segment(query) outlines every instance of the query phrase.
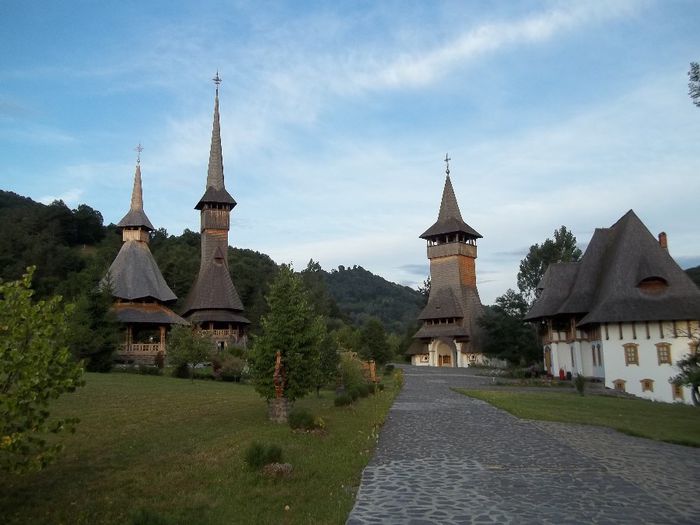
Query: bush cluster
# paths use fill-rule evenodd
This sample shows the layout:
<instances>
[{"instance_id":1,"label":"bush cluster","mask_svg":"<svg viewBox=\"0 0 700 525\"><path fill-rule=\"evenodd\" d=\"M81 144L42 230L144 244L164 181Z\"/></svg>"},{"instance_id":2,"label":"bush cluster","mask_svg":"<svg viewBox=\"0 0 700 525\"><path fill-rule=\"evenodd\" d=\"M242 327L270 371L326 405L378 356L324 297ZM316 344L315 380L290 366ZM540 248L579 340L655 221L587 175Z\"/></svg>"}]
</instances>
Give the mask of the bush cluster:
<instances>
[{"instance_id":1,"label":"bush cluster","mask_svg":"<svg viewBox=\"0 0 700 525\"><path fill-rule=\"evenodd\" d=\"M282 463L282 448L273 444L267 445L256 442L252 442L246 451L245 456L245 463L252 469L259 469L266 465L273 463Z\"/></svg>"},{"instance_id":2,"label":"bush cluster","mask_svg":"<svg viewBox=\"0 0 700 525\"><path fill-rule=\"evenodd\" d=\"M385 376L390 376L394 370L395 368L396 367L392 364L386 364L384 368L384 372L383 372Z\"/></svg>"},{"instance_id":3,"label":"bush cluster","mask_svg":"<svg viewBox=\"0 0 700 525\"><path fill-rule=\"evenodd\" d=\"M314 417L309 411L301 408L293 408L288 415L288 423L292 429L312 430L316 427Z\"/></svg>"},{"instance_id":4,"label":"bush cluster","mask_svg":"<svg viewBox=\"0 0 700 525\"><path fill-rule=\"evenodd\" d=\"M334 405L337 406L346 406L352 404L353 400L351 396L347 393L341 393L336 396L334 401Z\"/></svg>"}]
</instances>

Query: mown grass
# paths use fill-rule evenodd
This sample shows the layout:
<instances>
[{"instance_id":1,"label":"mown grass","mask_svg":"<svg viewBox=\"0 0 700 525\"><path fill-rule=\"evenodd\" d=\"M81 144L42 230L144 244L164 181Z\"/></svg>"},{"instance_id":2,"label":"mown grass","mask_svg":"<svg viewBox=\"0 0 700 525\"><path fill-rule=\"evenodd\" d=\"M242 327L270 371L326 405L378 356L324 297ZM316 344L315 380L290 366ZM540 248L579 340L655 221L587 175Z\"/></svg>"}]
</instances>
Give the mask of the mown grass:
<instances>
[{"instance_id":1,"label":"mown grass","mask_svg":"<svg viewBox=\"0 0 700 525\"><path fill-rule=\"evenodd\" d=\"M483 400L520 418L604 426L632 435L700 448L700 409L688 405L653 402L645 400L592 395L580 396L575 393L553 392L519 392L456 389L460 393Z\"/></svg>"},{"instance_id":2,"label":"mown grass","mask_svg":"<svg viewBox=\"0 0 700 525\"><path fill-rule=\"evenodd\" d=\"M86 387L57 400L53 408L55 415L81 418L76 434L64 437L65 449L59 460L41 472L19 477L3 476L0 480L0 515L3 523L52 523L89 524L143 522L162 523L344 523L351 508L359 480L376 442L375 424L382 422L395 396L392 388L343 408L333 407L333 392L323 392L320 400L313 394L296 404L325 419L327 435L293 432L288 426L268 422L265 403L249 385L122 374L88 374ZM281 445L285 461L294 465L290 479L269 479L245 466L244 453L252 441Z\"/></svg>"}]
</instances>

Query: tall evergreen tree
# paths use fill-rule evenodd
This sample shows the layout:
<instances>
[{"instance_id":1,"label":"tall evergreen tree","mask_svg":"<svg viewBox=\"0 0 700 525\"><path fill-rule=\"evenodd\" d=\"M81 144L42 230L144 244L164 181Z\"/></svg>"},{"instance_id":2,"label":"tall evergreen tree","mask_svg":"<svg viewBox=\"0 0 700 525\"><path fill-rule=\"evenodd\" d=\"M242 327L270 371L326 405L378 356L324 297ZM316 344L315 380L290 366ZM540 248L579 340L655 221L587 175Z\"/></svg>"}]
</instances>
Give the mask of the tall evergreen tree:
<instances>
[{"instance_id":1,"label":"tall evergreen tree","mask_svg":"<svg viewBox=\"0 0 700 525\"><path fill-rule=\"evenodd\" d=\"M284 396L290 401L303 397L315 386L315 379L319 365L319 346L324 334L324 323L322 318L315 313L301 278L289 265L283 265L271 286L267 299L269 311L261 320L261 334L254 339L250 359L250 367L256 391L267 400L275 396L274 376L276 353L280 352L283 371L285 377Z\"/></svg>"},{"instance_id":2,"label":"tall evergreen tree","mask_svg":"<svg viewBox=\"0 0 700 525\"><path fill-rule=\"evenodd\" d=\"M547 239L541 244L535 244L531 246L527 255L521 262L517 279L518 287L525 300L531 303L536 297L536 289L547 268L551 264L561 262L577 262L583 254L576 244L576 237L564 225L554 232L554 239Z\"/></svg>"},{"instance_id":3,"label":"tall evergreen tree","mask_svg":"<svg viewBox=\"0 0 700 525\"><path fill-rule=\"evenodd\" d=\"M389 361L391 357L390 347L388 342L386 332L382 323L377 318L371 318L364 326L361 332L360 343L360 356L367 360L374 360L378 365L382 365Z\"/></svg>"}]
</instances>

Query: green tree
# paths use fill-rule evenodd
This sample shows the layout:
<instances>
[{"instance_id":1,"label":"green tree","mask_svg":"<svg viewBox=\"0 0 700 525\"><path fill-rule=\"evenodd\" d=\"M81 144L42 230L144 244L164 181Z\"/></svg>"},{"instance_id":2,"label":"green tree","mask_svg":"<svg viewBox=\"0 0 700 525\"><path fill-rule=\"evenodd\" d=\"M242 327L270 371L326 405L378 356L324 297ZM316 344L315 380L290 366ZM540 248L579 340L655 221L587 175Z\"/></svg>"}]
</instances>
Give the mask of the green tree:
<instances>
[{"instance_id":1,"label":"green tree","mask_svg":"<svg viewBox=\"0 0 700 525\"><path fill-rule=\"evenodd\" d=\"M94 282L91 288L74 302L74 309L69 321L70 327L68 338L69 347L76 358L85 360L85 366L88 371L95 372L110 372L113 362L113 355L118 346L120 327L119 323L112 309L113 298L109 286L98 287Z\"/></svg>"},{"instance_id":2,"label":"green tree","mask_svg":"<svg viewBox=\"0 0 700 525\"><path fill-rule=\"evenodd\" d=\"M676 385L690 387L692 400L695 406L700 406L700 353L694 353L679 361L675 365L680 371L677 375L670 379L670 382Z\"/></svg>"},{"instance_id":3,"label":"green tree","mask_svg":"<svg viewBox=\"0 0 700 525\"><path fill-rule=\"evenodd\" d=\"M391 352L384 327L380 320L374 318L370 318L361 330L360 343L360 349L359 353L364 359L369 360L373 359L378 365L382 365L389 361L391 357Z\"/></svg>"},{"instance_id":4,"label":"green tree","mask_svg":"<svg viewBox=\"0 0 700 525\"><path fill-rule=\"evenodd\" d=\"M275 391L273 378L274 374L276 354L279 350L285 377L284 396L290 401L303 397L315 386L314 381L319 363L319 345L324 335L324 323L322 317L316 315L308 297L308 293L300 276L289 265L282 265L277 276L271 285L267 300L269 311L261 320L261 334L254 339L250 356L250 367L256 391L268 400L274 397Z\"/></svg>"},{"instance_id":5,"label":"green tree","mask_svg":"<svg viewBox=\"0 0 700 525\"><path fill-rule=\"evenodd\" d=\"M336 339L332 333L326 333L321 342L319 349L319 365L316 370L315 381L317 396L320 396L320 389L335 380L339 373L339 368L340 358L338 344Z\"/></svg>"},{"instance_id":6,"label":"green tree","mask_svg":"<svg viewBox=\"0 0 700 525\"><path fill-rule=\"evenodd\" d=\"M196 366L209 360L214 347L210 338L204 334L193 329L189 326L180 325L173 328L170 333L167 345L167 356L169 363L178 368L185 367L189 368L190 379L194 380L194 370Z\"/></svg>"},{"instance_id":7,"label":"green tree","mask_svg":"<svg viewBox=\"0 0 700 525\"><path fill-rule=\"evenodd\" d=\"M483 350L487 355L507 360L513 363L522 365L538 361L540 357L540 349L533 326L523 320L528 308L528 304L524 297L510 288L505 294L497 298L494 306L487 308L485 313L478 321L484 332Z\"/></svg>"},{"instance_id":8,"label":"green tree","mask_svg":"<svg viewBox=\"0 0 700 525\"><path fill-rule=\"evenodd\" d=\"M700 107L700 65L696 62L691 62L690 67L688 72L689 80L688 87L689 85L689 94L694 104L698 107Z\"/></svg>"},{"instance_id":9,"label":"green tree","mask_svg":"<svg viewBox=\"0 0 700 525\"><path fill-rule=\"evenodd\" d=\"M70 308L63 308L60 296L46 301L33 302L31 286L33 268L30 268L20 281L0 282L0 469L13 472L41 469L55 458L62 446L54 440L48 443L47 436L66 430L73 430L78 419L63 419L51 418L48 408L49 402L65 392L71 392L84 383L82 367L73 358L65 342L66 331L68 326L67 318Z\"/></svg>"},{"instance_id":10,"label":"green tree","mask_svg":"<svg viewBox=\"0 0 700 525\"><path fill-rule=\"evenodd\" d=\"M527 302L531 303L536 297L537 286L550 264L561 262L575 262L581 258L582 253L576 244L576 237L564 225L554 232L554 239L547 239L541 244L535 244L531 246L527 255L521 262L517 279L518 288Z\"/></svg>"}]
</instances>

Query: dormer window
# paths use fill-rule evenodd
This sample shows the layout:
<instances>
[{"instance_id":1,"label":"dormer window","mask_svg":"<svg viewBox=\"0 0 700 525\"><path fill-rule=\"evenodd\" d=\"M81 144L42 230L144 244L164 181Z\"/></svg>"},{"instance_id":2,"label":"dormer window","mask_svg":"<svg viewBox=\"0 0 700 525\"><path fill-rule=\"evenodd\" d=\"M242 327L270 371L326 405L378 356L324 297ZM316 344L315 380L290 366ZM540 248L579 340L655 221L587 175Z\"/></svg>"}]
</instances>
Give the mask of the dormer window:
<instances>
[{"instance_id":1,"label":"dormer window","mask_svg":"<svg viewBox=\"0 0 700 525\"><path fill-rule=\"evenodd\" d=\"M665 292L668 286L668 282L662 277L656 276L652 276L641 280L637 286L641 292L650 295L657 295Z\"/></svg>"}]
</instances>

